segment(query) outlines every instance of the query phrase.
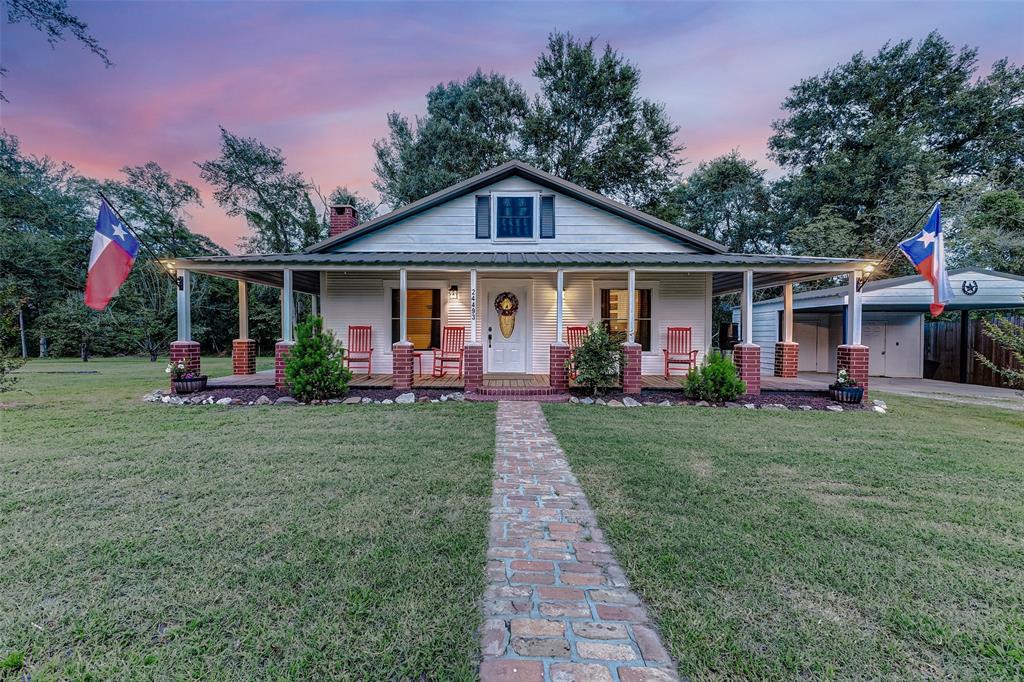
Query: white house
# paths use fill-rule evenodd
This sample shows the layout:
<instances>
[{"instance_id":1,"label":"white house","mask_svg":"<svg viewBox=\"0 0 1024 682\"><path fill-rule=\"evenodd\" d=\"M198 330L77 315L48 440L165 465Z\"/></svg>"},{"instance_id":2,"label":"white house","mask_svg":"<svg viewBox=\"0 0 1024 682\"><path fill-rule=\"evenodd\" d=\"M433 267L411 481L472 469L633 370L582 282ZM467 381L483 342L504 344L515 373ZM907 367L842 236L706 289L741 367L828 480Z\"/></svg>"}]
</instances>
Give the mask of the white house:
<instances>
[{"instance_id":1,"label":"white house","mask_svg":"<svg viewBox=\"0 0 1024 682\"><path fill-rule=\"evenodd\" d=\"M710 348L712 297L743 290L749 316L755 288L844 274L855 277L868 261L728 253L722 245L519 162L510 162L358 226L352 206L332 206L330 237L301 253L185 258L174 264L180 276L178 341L172 344L172 356L198 364L199 347L190 337L189 278L193 272L239 280L241 338L235 342L235 372L253 372L253 343L246 338L245 283L268 284L282 289L282 339L277 348L280 367L293 340L293 295L310 295L328 327L345 343L353 326L370 326L372 373L364 381L401 388L431 383L436 350L449 336L448 328L461 329L463 365L445 372L445 381L484 394L519 385L554 392L566 387L567 329L597 322L625 335L627 360L622 389L636 393L644 382L665 381L664 350L669 343L669 328L688 328L687 339L701 359ZM759 350L750 336L735 357L753 393L759 391Z\"/></svg>"},{"instance_id":2,"label":"white house","mask_svg":"<svg viewBox=\"0 0 1024 682\"><path fill-rule=\"evenodd\" d=\"M863 314L862 343L869 347L870 375L875 376L922 378L924 366L924 323L933 295L931 285L918 275L866 282L861 292ZM796 293L793 297L793 339L799 346L798 371L835 373L836 369L836 347L842 344L848 332L845 313L849 297L847 286ZM945 307L949 311L962 311L1024 308L1024 277L978 268L964 268L949 272L955 299ZM782 338L784 301L781 297L757 302L753 305L752 336L754 343L762 346L771 345ZM770 354L761 354L762 374L771 375L775 372L775 357ZM739 322L740 312L736 307L733 312L734 321Z\"/></svg>"}]
</instances>

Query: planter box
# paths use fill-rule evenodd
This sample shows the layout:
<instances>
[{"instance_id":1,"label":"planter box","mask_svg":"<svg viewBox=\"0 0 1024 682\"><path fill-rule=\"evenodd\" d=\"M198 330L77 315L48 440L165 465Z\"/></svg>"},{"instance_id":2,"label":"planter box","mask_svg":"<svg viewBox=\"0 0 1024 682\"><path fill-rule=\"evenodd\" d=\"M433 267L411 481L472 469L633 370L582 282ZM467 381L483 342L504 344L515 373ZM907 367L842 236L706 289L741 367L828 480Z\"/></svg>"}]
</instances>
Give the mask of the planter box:
<instances>
[{"instance_id":1,"label":"planter box","mask_svg":"<svg viewBox=\"0 0 1024 682\"><path fill-rule=\"evenodd\" d=\"M199 377L188 379L174 379L172 382L175 393L180 394L186 394L204 390L206 389L208 377L204 375Z\"/></svg>"},{"instance_id":2,"label":"planter box","mask_svg":"<svg viewBox=\"0 0 1024 682\"><path fill-rule=\"evenodd\" d=\"M852 404L857 404L862 403L864 391L863 387L858 386L848 387L841 387L834 385L829 385L829 393L830 397L837 402Z\"/></svg>"}]
</instances>

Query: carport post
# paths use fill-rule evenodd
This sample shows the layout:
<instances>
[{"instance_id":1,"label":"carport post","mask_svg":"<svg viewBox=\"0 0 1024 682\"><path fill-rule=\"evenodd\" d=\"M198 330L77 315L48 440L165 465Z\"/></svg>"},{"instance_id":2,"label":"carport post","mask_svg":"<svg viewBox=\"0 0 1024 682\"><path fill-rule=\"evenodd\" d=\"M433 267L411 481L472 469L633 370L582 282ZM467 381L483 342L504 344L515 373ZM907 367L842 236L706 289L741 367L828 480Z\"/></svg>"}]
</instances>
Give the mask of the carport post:
<instances>
[{"instance_id":1,"label":"carport post","mask_svg":"<svg viewBox=\"0 0 1024 682\"><path fill-rule=\"evenodd\" d=\"M753 270L744 270L742 280L743 284L741 300L741 321L742 343L747 344L753 344L752 321L753 289Z\"/></svg>"},{"instance_id":2,"label":"carport post","mask_svg":"<svg viewBox=\"0 0 1024 682\"><path fill-rule=\"evenodd\" d=\"M862 341L861 327L862 313L862 304L861 293L858 287L858 281L860 277L860 271L852 271L849 275L849 286L847 310L847 344L852 345L861 345Z\"/></svg>"},{"instance_id":3,"label":"carport post","mask_svg":"<svg viewBox=\"0 0 1024 682\"><path fill-rule=\"evenodd\" d=\"M293 271L286 268L283 272L283 282L281 306L282 341L289 343L293 341Z\"/></svg>"},{"instance_id":4,"label":"carport post","mask_svg":"<svg viewBox=\"0 0 1024 682\"><path fill-rule=\"evenodd\" d=\"M182 342L191 342L190 290L190 271L180 269L176 271L180 282L177 294L177 341Z\"/></svg>"},{"instance_id":5,"label":"carport post","mask_svg":"<svg viewBox=\"0 0 1024 682\"><path fill-rule=\"evenodd\" d=\"M243 280L238 280L238 310L239 340L248 340L248 315L247 292L247 282Z\"/></svg>"}]
</instances>

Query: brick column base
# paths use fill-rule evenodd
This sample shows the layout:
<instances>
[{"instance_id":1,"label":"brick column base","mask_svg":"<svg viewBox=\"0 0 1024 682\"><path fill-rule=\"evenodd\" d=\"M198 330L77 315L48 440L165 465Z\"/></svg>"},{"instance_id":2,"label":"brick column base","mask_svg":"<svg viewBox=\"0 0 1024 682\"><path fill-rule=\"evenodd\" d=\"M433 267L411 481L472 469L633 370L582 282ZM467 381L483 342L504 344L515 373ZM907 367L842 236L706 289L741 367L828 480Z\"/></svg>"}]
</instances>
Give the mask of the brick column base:
<instances>
[{"instance_id":1,"label":"brick column base","mask_svg":"<svg viewBox=\"0 0 1024 682\"><path fill-rule=\"evenodd\" d=\"M285 371L288 356L295 342L278 341L275 346L275 387L280 390L288 390L287 381Z\"/></svg>"},{"instance_id":2,"label":"brick column base","mask_svg":"<svg viewBox=\"0 0 1024 682\"><path fill-rule=\"evenodd\" d=\"M623 393L636 395L641 392L642 347L640 344L625 342L622 346L625 358L625 365L622 369L622 387Z\"/></svg>"},{"instance_id":3,"label":"brick column base","mask_svg":"<svg viewBox=\"0 0 1024 682\"><path fill-rule=\"evenodd\" d=\"M760 347L755 344L737 344L733 350L733 361L737 368L740 377L746 384L747 388L746 395L760 395L761 383Z\"/></svg>"},{"instance_id":4,"label":"brick column base","mask_svg":"<svg viewBox=\"0 0 1024 682\"><path fill-rule=\"evenodd\" d=\"M392 347L393 351L392 364L393 390L409 391L412 387L413 373L413 354L414 346L410 341L394 343Z\"/></svg>"},{"instance_id":5,"label":"brick column base","mask_svg":"<svg viewBox=\"0 0 1024 682\"><path fill-rule=\"evenodd\" d=\"M183 362L186 368L197 372L201 371L200 344L194 341L175 341L170 344L169 359L173 363ZM172 380L171 385L171 391L174 392Z\"/></svg>"},{"instance_id":6,"label":"brick column base","mask_svg":"<svg viewBox=\"0 0 1024 682\"><path fill-rule=\"evenodd\" d=\"M256 369L256 344L255 340L249 339L234 339L232 346L232 362L234 375L250 375L255 373Z\"/></svg>"},{"instance_id":7,"label":"brick column base","mask_svg":"<svg viewBox=\"0 0 1024 682\"><path fill-rule=\"evenodd\" d=\"M464 390L467 392L474 392L482 386L483 376L483 345L480 343L467 343L464 347Z\"/></svg>"},{"instance_id":8,"label":"brick column base","mask_svg":"<svg viewBox=\"0 0 1024 682\"><path fill-rule=\"evenodd\" d=\"M784 378L796 378L798 369L798 354L799 344L792 342L776 342L775 349L774 376Z\"/></svg>"},{"instance_id":9,"label":"brick column base","mask_svg":"<svg viewBox=\"0 0 1024 682\"><path fill-rule=\"evenodd\" d=\"M864 390L864 397L867 399L869 379L869 347L862 345L843 344L837 347L837 370L846 369L849 374Z\"/></svg>"},{"instance_id":10,"label":"brick column base","mask_svg":"<svg viewBox=\"0 0 1024 682\"><path fill-rule=\"evenodd\" d=\"M568 386L568 370L566 366L566 362L569 358L571 354L568 344L563 343L554 343L549 346L549 383L552 388L561 391L567 390Z\"/></svg>"}]
</instances>

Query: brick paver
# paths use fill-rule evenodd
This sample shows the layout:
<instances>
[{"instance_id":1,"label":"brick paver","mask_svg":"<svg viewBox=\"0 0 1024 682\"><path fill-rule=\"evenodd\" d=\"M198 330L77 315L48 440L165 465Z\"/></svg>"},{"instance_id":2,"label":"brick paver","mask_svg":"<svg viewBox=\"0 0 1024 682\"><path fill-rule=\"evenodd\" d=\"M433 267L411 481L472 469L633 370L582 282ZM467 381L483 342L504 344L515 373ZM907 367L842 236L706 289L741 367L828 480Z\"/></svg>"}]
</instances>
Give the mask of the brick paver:
<instances>
[{"instance_id":1,"label":"brick paver","mask_svg":"<svg viewBox=\"0 0 1024 682\"><path fill-rule=\"evenodd\" d=\"M497 439L487 570L489 584L484 599L485 620L481 633L482 656L481 679L485 682L500 680L545 680L553 682L648 680L677 680L673 665L639 598L634 594L595 521L595 517L556 440L536 402L498 402Z\"/></svg>"}]
</instances>

